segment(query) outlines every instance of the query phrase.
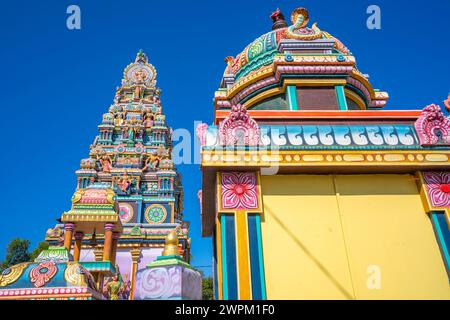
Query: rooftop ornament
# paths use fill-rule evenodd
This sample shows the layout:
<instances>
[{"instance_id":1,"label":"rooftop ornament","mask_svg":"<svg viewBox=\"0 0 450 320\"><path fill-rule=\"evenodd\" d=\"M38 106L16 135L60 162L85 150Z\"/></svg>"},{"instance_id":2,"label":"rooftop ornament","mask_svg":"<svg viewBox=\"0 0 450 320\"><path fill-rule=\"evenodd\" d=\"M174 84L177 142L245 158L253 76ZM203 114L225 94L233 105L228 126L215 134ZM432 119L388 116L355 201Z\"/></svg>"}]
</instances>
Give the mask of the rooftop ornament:
<instances>
[{"instance_id":1,"label":"rooftop ornament","mask_svg":"<svg viewBox=\"0 0 450 320\"><path fill-rule=\"evenodd\" d=\"M276 11L271 14L270 18L272 19L273 23L272 30L280 29L283 28L287 27L287 24L285 18L283 14L280 10L281 9L277 8Z\"/></svg>"},{"instance_id":2,"label":"rooftop ornament","mask_svg":"<svg viewBox=\"0 0 450 320\"><path fill-rule=\"evenodd\" d=\"M257 122L248 115L246 108L239 104L238 105L232 106L230 114L225 120L220 123L219 132L219 137L221 145L238 145L255 146L259 145L261 141L260 136L260 130Z\"/></svg>"},{"instance_id":3,"label":"rooftop ornament","mask_svg":"<svg viewBox=\"0 0 450 320\"><path fill-rule=\"evenodd\" d=\"M290 38L302 40L314 40L322 38L323 34L321 30L318 28L316 23L314 23L311 29L306 27L309 21L309 14L306 8L297 8L292 12L291 17L292 26L289 27L286 32Z\"/></svg>"},{"instance_id":4,"label":"rooftop ornament","mask_svg":"<svg viewBox=\"0 0 450 320\"><path fill-rule=\"evenodd\" d=\"M423 109L421 115L415 124L415 128L419 137L420 144L423 146L446 145L446 146L450 145L450 118L445 117L439 106L433 104L428 106Z\"/></svg>"},{"instance_id":5,"label":"rooftop ornament","mask_svg":"<svg viewBox=\"0 0 450 320\"><path fill-rule=\"evenodd\" d=\"M446 106L447 111L450 111L450 92L447 99L447 100L444 101L444 105Z\"/></svg>"}]
</instances>

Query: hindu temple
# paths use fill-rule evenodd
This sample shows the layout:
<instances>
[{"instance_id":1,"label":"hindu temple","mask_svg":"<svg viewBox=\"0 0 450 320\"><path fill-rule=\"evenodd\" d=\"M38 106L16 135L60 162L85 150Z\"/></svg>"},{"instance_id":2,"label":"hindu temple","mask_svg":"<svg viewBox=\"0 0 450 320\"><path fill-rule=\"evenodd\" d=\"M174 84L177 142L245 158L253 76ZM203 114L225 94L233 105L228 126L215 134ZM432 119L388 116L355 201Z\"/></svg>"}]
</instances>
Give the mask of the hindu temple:
<instances>
[{"instance_id":1,"label":"hindu temple","mask_svg":"<svg viewBox=\"0 0 450 320\"><path fill-rule=\"evenodd\" d=\"M202 145L201 153L202 189L199 193L203 236L212 238L214 249L214 272L215 298L225 299L449 299L450 197L450 120L444 116L438 105L411 106L410 110L385 110L389 97L387 92L374 88L368 76L358 69L355 56L341 41L315 24L309 25L309 12L302 7L293 11L288 22L280 10L272 14L273 28L252 42L234 57L227 57L225 71L214 97L214 123L198 125L196 132Z\"/></svg>"},{"instance_id":2,"label":"hindu temple","mask_svg":"<svg viewBox=\"0 0 450 320\"><path fill-rule=\"evenodd\" d=\"M235 56L226 56L223 76L214 95L213 124L202 123L195 129L200 143L202 188L197 195L200 201L202 236L212 238L212 269L215 300L326 299L450 299L450 121L439 105L413 106L407 110L386 109L390 96L373 85L368 75L359 70L355 56L340 40L310 21L309 12L303 8L296 8L287 20L279 9L271 15L272 26ZM183 187L172 157L172 130L166 122L156 81L157 72L141 50L133 62L126 67L111 106L106 108L96 136L80 165L70 209L54 216L58 223L47 231L45 239L51 244L35 260L12 266L0 272L0 300L166 300L201 300L201 274L190 265L189 223L183 220ZM450 109L450 97L444 104Z\"/></svg>"}]
</instances>

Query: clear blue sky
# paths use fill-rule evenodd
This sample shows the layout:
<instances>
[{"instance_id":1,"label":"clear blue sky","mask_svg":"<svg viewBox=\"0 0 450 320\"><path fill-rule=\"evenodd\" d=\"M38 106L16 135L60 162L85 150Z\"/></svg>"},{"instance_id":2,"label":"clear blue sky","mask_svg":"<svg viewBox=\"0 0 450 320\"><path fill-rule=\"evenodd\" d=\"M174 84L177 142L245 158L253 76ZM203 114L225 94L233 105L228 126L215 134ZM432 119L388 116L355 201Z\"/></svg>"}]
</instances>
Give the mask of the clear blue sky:
<instances>
[{"instance_id":1,"label":"clear blue sky","mask_svg":"<svg viewBox=\"0 0 450 320\"><path fill-rule=\"evenodd\" d=\"M200 120L210 123L213 118L213 93L218 86L225 66L224 58L229 55L236 55L251 41L271 28L270 13L279 6L287 19L294 8L301 6L309 8L312 22L317 21L319 26L340 39L356 55L360 71L370 74L374 87L389 91L391 98L386 109L418 109L430 103L442 103L450 90L450 25L449 20L450 4L449 0L408 1L404 0L290 1L255 0L249 1L155 1L151 0L105 1L98 0L48 1L21 1L3 0L0 12L1 113L3 150L0 157L1 189L0 259L4 258L6 244L15 237L30 238L33 246L44 238L46 229L53 226L63 211L69 209L76 182L74 172L79 166L80 159L86 157L102 115L110 106L124 67L133 60L137 51L142 47L158 72L158 84L162 91L163 108L170 125L175 128L186 128L193 132L193 121ZM202 183L198 165L183 165L178 167L182 174L185 191L185 219L191 221L193 265L211 265L211 239L201 239L199 206L196 194ZM66 27L66 9L71 3L81 6L82 30L70 32ZM366 29L366 8L372 4L380 5L382 12L382 30L374 31Z\"/></svg>"}]
</instances>

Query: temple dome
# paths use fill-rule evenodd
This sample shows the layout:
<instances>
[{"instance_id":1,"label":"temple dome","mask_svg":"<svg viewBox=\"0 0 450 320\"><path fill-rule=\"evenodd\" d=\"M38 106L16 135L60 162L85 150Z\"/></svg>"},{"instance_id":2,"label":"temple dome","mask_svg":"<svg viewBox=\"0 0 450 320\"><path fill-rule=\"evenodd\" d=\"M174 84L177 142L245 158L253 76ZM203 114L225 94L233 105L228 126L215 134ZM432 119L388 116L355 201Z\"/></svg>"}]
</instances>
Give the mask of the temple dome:
<instances>
[{"instance_id":1,"label":"temple dome","mask_svg":"<svg viewBox=\"0 0 450 320\"><path fill-rule=\"evenodd\" d=\"M356 62L356 58L342 42L327 32L323 31L315 24L308 28L309 16L308 11L303 8L297 8L292 12L290 25L286 22L282 13L278 10L271 15L273 22L272 31L265 33L252 42L240 53L235 57L228 56L225 60L227 65L219 87L214 96L215 110L230 110L233 105L242 104L246 109L261 110L355 110L380 109L385 106L389 97L387 93L374 88L369 80L369 76L359 71Z\"/></svg>"},{"instance_id":2,"label":"temple dome","mask_svg":"<svg viewBox=\"0 0 450 320\"><path fill-rule=\"evenodd\" d=\"M277 28L259 37L251 43L240 53L235 58L231 57L226 57L227 67L224 74L233 74L236 80L272 63L276 54L280 52L280 41L285 40L288 42L308 43L310 44L316 42L317 44L329 42L333 43L331 53L338 54L350 54L350 51L344 46L342 42L328 33L319 29L315 23L311 28L307 27L309 20L309 15L307 10L303 8L296 8L291 15L291 25L285 27ZM284 19L279 9L271 16L274 21L274 26L279 23L279 15Z\"/></svg>"}]
</instances>

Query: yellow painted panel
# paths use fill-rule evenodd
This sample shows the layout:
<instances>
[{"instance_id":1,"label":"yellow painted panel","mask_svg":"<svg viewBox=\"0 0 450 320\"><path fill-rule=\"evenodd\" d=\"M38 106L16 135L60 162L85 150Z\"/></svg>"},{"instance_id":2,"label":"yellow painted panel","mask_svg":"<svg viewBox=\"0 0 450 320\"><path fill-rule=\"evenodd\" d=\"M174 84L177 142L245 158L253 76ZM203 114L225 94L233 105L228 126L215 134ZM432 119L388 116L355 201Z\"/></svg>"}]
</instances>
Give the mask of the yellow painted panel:
<instances>
[{"instance_id":1,"label":"yellow painted panel","mask_svg":"<svg viewBox=\"0 0 450 320\"><path fill-rule=\"evenodd\" d=\"M261 221L263 253L267 295L267 299L353 299L353 292L334 188L332 176L304 175L283 176L261 176L264 211Z\"/></svg>"},{"instance_id":2,"label":"yellow painted panel","mask_svg":"<svg viewBox=\"0 0 450 320\"><path fill-rule=\"evenodd\" d=\"M251 281L249 261L248 233L247 218L247 214L244 212L240 212L238 211L236 215L236 222L237 256L238 284L238 300L251 300Z\"/></svg>"},{"instance_id":3,"label":"yellow painted panel","mask_svg":"<svg viewBox=\"0 0 450 320\"><path fill-rule=\"evenodd\" d=\"M357 299L450 299L450 289L449 282L430 219L424 211L413 176L409 175L354 175L344 176L336 176L336 187L349 257L350 269Z\"/></svg>"}]
</instances>

